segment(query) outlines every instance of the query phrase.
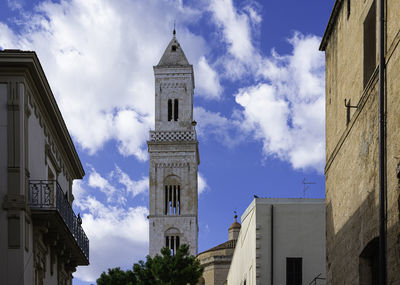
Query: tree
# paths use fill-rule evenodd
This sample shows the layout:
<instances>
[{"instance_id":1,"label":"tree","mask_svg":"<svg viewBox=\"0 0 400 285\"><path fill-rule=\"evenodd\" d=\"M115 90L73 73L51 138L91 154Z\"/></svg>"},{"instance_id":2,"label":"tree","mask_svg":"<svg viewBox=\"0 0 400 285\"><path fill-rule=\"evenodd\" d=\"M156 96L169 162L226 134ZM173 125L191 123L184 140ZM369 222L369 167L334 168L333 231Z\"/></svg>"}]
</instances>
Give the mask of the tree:
<instances>
[{"instance_id":1,"label":"tree","mask_svg":"<svg viewBox=\"0 0 400 285\"><path fill-rule=\"evenodd\" d=\"M133 285L137 284L136 279L136 278L131 270L124 271L117 267L118 268L108 269L107 275L104 271L101 275L97 280L97 284L100 285Z\"/></svg>"},{"instance_id":2,"label":"tree","mask_svg":"<svg viewBox=\"0 0 400 285\"><path fill-rule=\"evenodd\" d=\"M108 269L108 274L103 272L97 282L98 285L186 285L188 284L193 285L197 284L198 280L202 276L203 270L198 260L193 256L189 254L189 245L181 245L174 256L169 249L165 247L161 249L161 255L157 255L153 258L149 256L146 257L146 262L142 261L142 260L133 265L133 270L122 271L119 267L112 269Z\"/></svg>"}]
</instances>

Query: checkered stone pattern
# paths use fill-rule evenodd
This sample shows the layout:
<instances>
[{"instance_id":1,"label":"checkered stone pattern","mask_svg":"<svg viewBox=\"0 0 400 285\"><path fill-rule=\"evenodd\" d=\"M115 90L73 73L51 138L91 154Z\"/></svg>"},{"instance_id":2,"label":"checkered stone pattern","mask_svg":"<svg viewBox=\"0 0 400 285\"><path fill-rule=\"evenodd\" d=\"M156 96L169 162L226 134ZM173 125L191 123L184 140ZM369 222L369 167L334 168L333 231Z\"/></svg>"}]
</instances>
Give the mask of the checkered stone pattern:
<instances>
[{"instance_id":1,"label":"checkered stone pattern","mask_svg":"<svg viewBox=\"0 0 400 285\"><path fill-rule=\"evenodd\" d=\"M195 131L150 131L150 141L195 141L196 139L196 135Z\"/></svg>"}]
</instances>

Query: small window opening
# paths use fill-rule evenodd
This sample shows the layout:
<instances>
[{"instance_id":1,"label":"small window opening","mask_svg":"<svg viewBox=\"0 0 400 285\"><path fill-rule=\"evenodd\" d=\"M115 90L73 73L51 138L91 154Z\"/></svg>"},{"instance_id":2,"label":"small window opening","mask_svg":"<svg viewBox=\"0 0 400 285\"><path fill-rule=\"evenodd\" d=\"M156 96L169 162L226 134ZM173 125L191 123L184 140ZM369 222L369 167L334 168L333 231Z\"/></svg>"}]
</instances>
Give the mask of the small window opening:
<instances>
[{"instance_id":1,"label":"small window opening","mask_svg":"<svg viewBox=\"0 0 400 285\"><path fill-rule=\"evenodd\" d=\"M291 258L287 257L286 260L286 285L302 285L302 258Z\"/></svg>"},{"instance_id":2,"label":"small window opening","mask_svg":"<svg viewBox=\"0 0 400 285\"><path fill-rule=\"evenodd\" d=\"M170 98L168 101L168 121L171 121L172 119L172 101Z\"/></svg>"},{"instance_id":3,"label":"small window opening","mask_svg":"<svg viewBox=\"0 0 400 285\"><path fill-rule=\"evenodd\" d=\"M177 50L177 46L176 45L172 45L171 50L173 52L175 52Z\"/></svg>"},{"instance_id":4,"label":"small window opening","mask_svg":"<svg viewBox=\"0 0 400 285\"><path fill-rule=\"evenodd\" d=\"M178 99L175 99L174 102L174 121L177 121L178 119L178 110L179 112L178 107L178 101L179 103Z\"/></svg>"},{"instance_id":5,"label":"small window opening","mask_svg":"<svg viewBox=\"0 0 400 285\"><path fill-rule=\"evenodd\" d=\"M376 65L376 6L374 1L367 15L363 24L364 31L363 32L364 40L363 45L364 43L363 73L363 87L365 88L371 77L375 69Z\"/></svg>"},{"instance_id":6,"label":"small window opening","mask_svg":"<svg viewBox=\"0 0 400 285\"><path fill-rule=\"evenodd\" d=\"M181 213L180 192L180 185L166 185L165 188L165 205L164 214L167 215L180 215Z\"/></svg>"}]
</instances>

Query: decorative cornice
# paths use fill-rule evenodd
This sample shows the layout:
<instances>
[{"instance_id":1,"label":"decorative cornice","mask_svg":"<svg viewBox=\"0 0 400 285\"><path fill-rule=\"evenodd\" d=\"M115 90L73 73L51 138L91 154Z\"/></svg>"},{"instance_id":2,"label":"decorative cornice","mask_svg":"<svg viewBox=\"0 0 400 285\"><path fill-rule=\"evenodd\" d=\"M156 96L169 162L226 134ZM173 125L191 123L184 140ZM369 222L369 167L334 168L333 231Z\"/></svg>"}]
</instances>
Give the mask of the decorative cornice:
<instances>
[{"instance_id":1,"label":"decorative cornice","mask_svg":"<svg viewBox=\"0 0 400 285\"><path fill-rule=\"evenodd\" d=\"M43 117L46 116L53 132L57 137L60 142L60 147L62 147L71 165L73 178L83 178L85 173L76 150L56 102L42 67L35 52L31 51L9 50L0 51L0 75L19 74L25 75L27 79L32 81L33 85L37 90L36 95L38 103L44 107L41 108L43 112L38 112L37 108L33 110L38 117L40 125L43 127ZM44 133L48 133L47 127Z\"/></svg>"}]
</instances>

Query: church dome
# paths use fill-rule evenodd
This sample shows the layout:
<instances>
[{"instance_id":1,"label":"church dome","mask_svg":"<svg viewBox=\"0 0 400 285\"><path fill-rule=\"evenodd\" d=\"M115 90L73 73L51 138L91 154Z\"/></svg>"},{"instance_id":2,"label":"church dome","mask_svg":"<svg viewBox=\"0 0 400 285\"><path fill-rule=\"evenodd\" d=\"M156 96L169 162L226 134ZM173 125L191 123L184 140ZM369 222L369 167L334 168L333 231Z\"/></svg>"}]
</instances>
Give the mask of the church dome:
<instances>
[{"instance_id":1,"label":"church dome","mask_svg":"<svg viewBox=\"0 0 400 285\"><path fill-rule=\"evenodd\" d=\"M241 228L241 224L239 223L235 220L231 225L229 228L229 230L234 229L240 229Z\"/></svg>"}]
</instances>

